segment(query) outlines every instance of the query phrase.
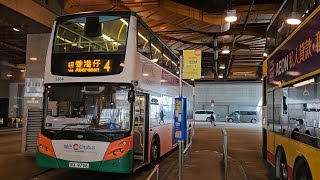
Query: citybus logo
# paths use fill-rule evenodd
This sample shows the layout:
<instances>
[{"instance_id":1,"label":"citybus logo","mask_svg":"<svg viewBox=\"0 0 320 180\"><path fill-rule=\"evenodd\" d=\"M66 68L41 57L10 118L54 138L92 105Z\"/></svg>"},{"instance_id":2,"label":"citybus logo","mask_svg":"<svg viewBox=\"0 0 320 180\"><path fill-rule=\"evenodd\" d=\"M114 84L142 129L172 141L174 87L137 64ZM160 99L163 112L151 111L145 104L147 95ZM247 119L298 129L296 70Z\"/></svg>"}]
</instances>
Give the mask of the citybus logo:
<instances>
[{"instance_id":1,"label":"citybus logo","mask_svg":"<svg viewBox=\"0 0 320 180\"><path fill-rule=\"evenodd\" d=\"M78 151L92 151L96 149L97 148L93 145L89 145L77 144L64 144L64 149Z\"/></svg>"},{"instance_id":2,"label":"citybus logo","mask_svg":"<svg viewBox=\"0 0 320 180\"><path fill-rule=\"evenodd\" d=\"M79 145L78 144L74 144L73 147L74 150L78 150L79 149Z\"/></svg>"}]
</instances>

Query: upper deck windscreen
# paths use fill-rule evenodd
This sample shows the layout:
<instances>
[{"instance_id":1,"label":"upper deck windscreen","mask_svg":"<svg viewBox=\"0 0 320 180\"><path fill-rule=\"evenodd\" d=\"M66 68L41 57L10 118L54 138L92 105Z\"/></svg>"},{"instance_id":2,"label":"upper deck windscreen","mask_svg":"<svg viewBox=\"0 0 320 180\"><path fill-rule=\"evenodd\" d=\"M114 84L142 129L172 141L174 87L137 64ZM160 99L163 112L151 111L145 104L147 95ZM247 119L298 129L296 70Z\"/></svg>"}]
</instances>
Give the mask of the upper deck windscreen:
<instances>
[{"instance_id":1,"label":"upper deck windscreen","mask_svg":"<svg viewBox=\"0 0 320 180\"><path fill-rule=\"evenodd\" d=\"M89 15L88 16L82 15L84 16L69 18L64 18L58 19L57 24L54 43L53 53L63 53L96 52L120 52L125 50L125 48L127 37L129 17L113 15L97 15L99 16Z\"/></svg>"}]
</instances>

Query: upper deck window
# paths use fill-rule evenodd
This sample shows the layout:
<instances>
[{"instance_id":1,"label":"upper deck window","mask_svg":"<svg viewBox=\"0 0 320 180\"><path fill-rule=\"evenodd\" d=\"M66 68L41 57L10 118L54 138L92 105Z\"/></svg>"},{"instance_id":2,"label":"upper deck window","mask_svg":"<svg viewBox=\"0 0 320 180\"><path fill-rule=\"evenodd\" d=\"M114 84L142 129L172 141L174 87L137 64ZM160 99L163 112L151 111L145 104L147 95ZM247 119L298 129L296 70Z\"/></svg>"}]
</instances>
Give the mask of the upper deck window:
<instances>
[{"instance_id":1,"label":"upper deck window","mask_svg":"<svg viewBox=\"0 0 320 180\"><path fill-rule=\"evenodd\" d=\"M58 20L57 25L55 36L54 46L53 53L68 53L91 52L113 52L124 51L126 43L127 38L128 26L128 17L115 16L111 16L84 16L72 18Z\"/></svg>"}]
</instances>

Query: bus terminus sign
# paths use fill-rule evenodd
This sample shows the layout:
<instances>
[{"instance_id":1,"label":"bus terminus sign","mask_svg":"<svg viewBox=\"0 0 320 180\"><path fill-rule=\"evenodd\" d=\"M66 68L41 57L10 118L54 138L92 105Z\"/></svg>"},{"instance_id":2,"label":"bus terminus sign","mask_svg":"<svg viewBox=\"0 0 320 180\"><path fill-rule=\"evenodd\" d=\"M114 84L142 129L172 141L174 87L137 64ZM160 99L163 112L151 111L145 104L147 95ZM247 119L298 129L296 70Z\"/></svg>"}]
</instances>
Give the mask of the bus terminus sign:
<instances>
[{"instance_id":1,"label":"bus terminus sign","mask_svg":"<svg viewBox=\"0 0 320 180\"><path fill-rule=\"evenodd\" d=\"M319 26L316 22L320 22L320 13L318 13L309 19L303 27L299 29L299 27L294 31L292 36L274 53L271 56L267 61L268 65L268 88L271 88L280 85L289 81L295 78L317 70L320 65L320 30Z\"/></svg>"}]
</instances>

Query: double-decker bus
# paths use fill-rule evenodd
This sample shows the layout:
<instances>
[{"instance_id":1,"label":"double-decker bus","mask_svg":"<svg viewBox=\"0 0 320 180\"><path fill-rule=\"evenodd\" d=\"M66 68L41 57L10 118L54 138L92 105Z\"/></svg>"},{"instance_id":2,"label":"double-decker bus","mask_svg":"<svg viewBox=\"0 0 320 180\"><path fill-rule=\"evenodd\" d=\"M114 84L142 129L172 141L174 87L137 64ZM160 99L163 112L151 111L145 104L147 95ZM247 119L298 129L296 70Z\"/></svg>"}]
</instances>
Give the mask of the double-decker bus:
<instances>
[{"instance_id":1,"label":"double-decker bus","mask_svg":"<svg viewBox=\"0 0 320 180\"><path fill-rule=\"evenodd\" d=\"M179 90L178 67L179 59L134 12L96 12L90 13L75 14L58 17L54 25L51 36L46 60L44 84L45 85L43 122L41 132L38 138L36 159L38 166L50 168L67 168L119 173L131 173L145 165L155 165L160 157L174 148L178 144L174 138L173 125L174 98L179 96ZM187 98L188 118L192 120L193 104L193 87L183 81L183 96Z\"/></svg>"},{"instance_id":2,"label":"double-decker bus","mask_svg":"<svg viewBox=\"0 0 320 180\"><path fill-rule=\"evenodd\" d=\"M277 47L267 58L264 62L266 75L264 78L264 110L263 117L264 121L263 126L263 156L276 179L305 180L316 180L320 179L320 112L320 24L320 7L311 1L309 4L305 1L297 2L295 3L304 3L300 7L308 7L308 11L303 10L305 18L300 25L293 30L293 26L281 24L281 20L270 26L270 30L267 34L267 41L276 45L275 41L279 41ZM283 38L284 42L279 42L284 35L291 33L288 37ZM277 26L277 24L283 26L280 30L273 25ZM288 11L284 11L279 17L284 14L288 15ZM273 36L273 31L278 36Z\"/></svg>"}]
</instances>

